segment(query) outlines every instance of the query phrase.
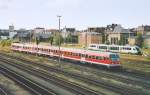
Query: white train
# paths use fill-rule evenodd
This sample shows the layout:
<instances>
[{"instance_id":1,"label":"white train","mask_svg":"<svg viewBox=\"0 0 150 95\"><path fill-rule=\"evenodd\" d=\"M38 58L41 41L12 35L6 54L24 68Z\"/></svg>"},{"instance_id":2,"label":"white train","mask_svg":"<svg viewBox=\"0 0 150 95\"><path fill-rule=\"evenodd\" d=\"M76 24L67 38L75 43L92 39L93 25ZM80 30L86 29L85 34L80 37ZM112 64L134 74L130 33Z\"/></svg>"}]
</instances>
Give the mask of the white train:
<instances>
[{"instance_id":1,"label":"white train","mask_svg":"<svg viewBox=\"0 0 150 95\"><path fill-rule=\"evenodd\" d=\"M132 46L126 45L128 46L113 45L112 45L98 44L90 44L88 48L90 50L100 51L111 52L122 53L135 54L142 54L141 49L137 46Z\"/></svg>"}]
</instances>

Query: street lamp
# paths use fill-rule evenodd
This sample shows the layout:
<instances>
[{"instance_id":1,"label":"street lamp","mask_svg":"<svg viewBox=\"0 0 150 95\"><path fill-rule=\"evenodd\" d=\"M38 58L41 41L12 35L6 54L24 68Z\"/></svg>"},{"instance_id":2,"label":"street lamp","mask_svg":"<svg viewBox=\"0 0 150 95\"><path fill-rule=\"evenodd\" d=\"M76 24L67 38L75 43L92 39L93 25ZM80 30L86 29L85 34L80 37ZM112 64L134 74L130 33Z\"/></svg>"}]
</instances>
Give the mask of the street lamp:
<instances>
[{"instance_id":1,"label":"street lamp","mask_svg":"<svg viewBox=\"0 0 150 95\"><path fill-rule=\"evenodd\" d=\"M60 65L61 68L60 58L61 60L61 55L60 48L61 40L60 33L61 35L60 31L61 33L60 28L60 21L62 16L58 15L57 18L58 16L59 24L59 34L58 32L59 38L59 57L58 62Z\"/></svg>"}]
</instances>

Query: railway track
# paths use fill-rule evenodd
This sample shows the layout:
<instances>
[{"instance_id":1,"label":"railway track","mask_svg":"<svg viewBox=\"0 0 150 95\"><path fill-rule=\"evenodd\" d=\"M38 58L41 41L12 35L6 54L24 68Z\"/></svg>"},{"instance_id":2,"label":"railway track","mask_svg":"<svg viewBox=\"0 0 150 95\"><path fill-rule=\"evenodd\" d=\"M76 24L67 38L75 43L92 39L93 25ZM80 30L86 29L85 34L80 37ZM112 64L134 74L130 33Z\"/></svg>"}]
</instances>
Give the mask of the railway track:
<instances>
[{"instance_id":1,"label":"railway track","mask_svg":"<svg viewBox=\"0 0 150 95\"><path fill-rule=\"evenodd\" d=\"M74 83L68 82L70 81L65 81L65 80L53 75L42 70L33 68L25 65L21 65L13 64L7 61L8 60L3 61L5 60L2 61L6 63L4 64L8 64L10 65L20 69L26 72L41 78L48 82L51 82L55 84L56 85L61 86L61 87L66 89L76 94L77 95L105 95L105 94L98 92L95 91L87 88L88 87L83 87L80 85Z\"/></svg>"},{"instance_id":2,"label":"railway track","mask_svg":"<svg viewBox=\"0 0 150 95\"><path fill-rule=\"evenodd\" d=\"M141 92L134 89L124 87L120 87L120 86L107 83L103 81L96 80L90 79L92 78L83 77L82 75L78 75L66 72L60 69L48 66L44 64L41 64L37 63L33 65L35 66L39 66L37 67L44 68L44 69L49 71L52 72L52 71L55 72L60 73L65 75L68 76L79 79L80 80L85 81L92 84L103 87L104 88L108 89L121 94L128 95L132 95L130 94L134 95L137 94L135 95L140 95L141 93ZM34 63L35 62L32 62L22 59L19 58L18 60L22 61L22 62L30 64L30 65Z\"/></svg>"},{"instance_id":3,"label":"railway track","mask_svg":"<svg viewBox=\"0 0 150 95\"><path fill-rule=\"evenodd\" d=\"M0 95L9 95L9 94L0 84Z\"/></svg>"},{"instance_id":4,"label":"railway track","mask_svg":"<svg viewBox=\"0 0 150 95\"><path fill-rule=\"evenodd\" d=\"M68 63L68 65L73 65L76 69L80 69L80 70L84 69L85 72L89 72L99 76L109 78L107 79L112 79L117 80L124 83L135 85L135 84L141 86L145 88L150 88L150 81L149 83L150 78L148 77L145 78L143 75L142 78L137 75L132 76L132 75L129 74L129 70L127 73L127 70L124 69L125 72L122 74L123 70L120 72L120 69L119 71L115 71L109 70L111 71L107 70L107 71L102 69L102 70L98 68L91 68L91 65L90 68L87 66L79 64L80 65L72 64Z\"/></svg>"},{"instance_id":5,"label":"railway track","mask_svg":"<svg viewBox=\"0 0 150 95\"><path fill-rule=\"evenodd\" d=\"M1 71L0 72L5 76L11 79L27 89L34 95L44 95L42 94L47 95L56 95L56 93L52 92L50 89L46 88L43 86L27 78L20 74L19 74L16 72L8 68L1 64L0 63L0 67Z\"/></svg>"},{"instance_id":6,"label":"railway track","mask_svg":"<svg viewBox=\"0 0 150 95\"><path fill-rule=\"evenodd\" d=\"M107 70L107 71L100 68L91 68L91 64L90 67L88 65L76 64L78 63L74 64L71 64L67 62L64 63L64 61L61 62L64 64L65 64L73 66L75 69L84 70L84 72L89 72L99 76L104 77L109 79L113 79L121 82L124 83L135 85L135 84L141 86L145 88L150 88L150 81L149 83L150 77L146 77L142 75L141 77L137 76L137 75L132 73L131 75L130 72L126 70L125 72L121 70L122 71L118 70L120 71L114 71L110 70L112 71ZM30 62L21 58L16 58L21 61L32 63ZM14 57L10 56L9 57L15 58L17 57L12 56ZM54 60L49 60L56 63L57 64ZM35 62L31 62L33 63Z\"/></svg>"}]
</instances>

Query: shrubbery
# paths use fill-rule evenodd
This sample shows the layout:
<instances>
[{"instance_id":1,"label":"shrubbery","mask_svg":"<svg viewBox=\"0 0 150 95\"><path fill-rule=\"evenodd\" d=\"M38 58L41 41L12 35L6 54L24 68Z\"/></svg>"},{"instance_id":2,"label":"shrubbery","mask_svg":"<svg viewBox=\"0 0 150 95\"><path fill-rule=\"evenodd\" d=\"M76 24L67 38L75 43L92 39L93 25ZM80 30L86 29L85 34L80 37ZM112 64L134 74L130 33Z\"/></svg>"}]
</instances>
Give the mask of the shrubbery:
<instances>
[{"instance_id":1,"label":"shrubbery","mask_svg":"<svg viewBox=\"0 0 150 95\"><path fill-rule=\"evenodd\" d=\"M7 46L11 46L12 40L0 40L0 46L4 47Z\"/></svg>"}]
</instances>

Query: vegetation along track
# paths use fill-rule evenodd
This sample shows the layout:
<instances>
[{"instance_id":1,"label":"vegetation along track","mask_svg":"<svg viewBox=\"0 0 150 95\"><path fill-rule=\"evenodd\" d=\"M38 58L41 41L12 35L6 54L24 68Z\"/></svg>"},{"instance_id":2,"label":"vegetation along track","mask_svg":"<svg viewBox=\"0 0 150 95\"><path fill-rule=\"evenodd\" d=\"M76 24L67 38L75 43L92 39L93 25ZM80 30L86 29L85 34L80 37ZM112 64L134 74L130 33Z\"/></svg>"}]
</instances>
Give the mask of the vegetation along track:
<instances>
[{"instance_id":1,"label":"vegetation along track","mask_svg":"<svg viewBox=\"0 0 150 95\"><path fill-rule=\"evenodd\" d=\"M97 92L93 90L89 89L85 87L83 87L77 84L72 83L68 81L65 81L65 80L58 77L52 74L51 74L39 69L33 68L32 67L21 64L20 65L16 64L9 63L11 62L7 60L2 59L4 60L0 59L6 64L8 64L20 69L24 71L37 76L45 80L45 81L54 83L56 85L61 86L61 87L73 92L78 95L104 95L103 93Z\"/></svg>"},{"instance_id":2,"label":"vegetation along track","mask_svg":"<svg viewBox=\"0 0 150 95\"><path fill-rule=\"evenodd\" d=\"M46 88L43 86L27 78L20 74L19 74L16 72L8 68L1 64L0 63L0 67L1 71L0 71L2 74L16 82L27 89L34 95L44 95L42 94L47 95L56 95L56 93L52 92L50 89Z\"/></svg>"},{"instance_id":3,"label":"vegetation along track","mask_svg":"<svg viewBox=\"0 0 150 95\"><path fill-rule=\"evenodd\" d=\"M137 94L135 95L144 94L136 89L130 88L129 88L113 84L111 84L101 80L91 79L93 78L86 77L82 75L77 74L64 71L61 69L56 68L48 66L48 65L36 63L37 64L34 64L34 65L49 71L52 72L52 71L54 72L61 73L68 76L75 78L80 80L85 81L92 84L103 87L105 88L121 94L129 95L130 94L134 95ZM22 59L19 58L18 60L23 61L25 63L29 63L30 65L34 63L34 62L32 62Z\"/></svg>"}]
</instances>

